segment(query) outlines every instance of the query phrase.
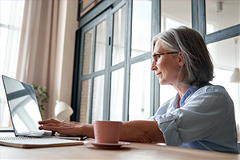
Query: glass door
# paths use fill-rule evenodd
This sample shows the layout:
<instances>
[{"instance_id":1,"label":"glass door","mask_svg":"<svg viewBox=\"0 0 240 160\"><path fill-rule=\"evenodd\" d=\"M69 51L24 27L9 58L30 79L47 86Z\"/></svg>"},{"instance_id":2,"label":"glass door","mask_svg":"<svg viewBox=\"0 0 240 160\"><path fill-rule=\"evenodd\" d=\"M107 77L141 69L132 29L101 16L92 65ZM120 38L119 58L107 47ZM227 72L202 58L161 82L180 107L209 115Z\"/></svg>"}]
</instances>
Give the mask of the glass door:
<instances>
[{"instance_id":1,"label":"glass door","mask_svg":"<svg viewBox=\"0 0 240 160\"><path fill-rule=\"evenodd\" d=\"M109 119L112 120L118 121L122 121L123 113L124 109L125 111L124 104L124 96L127 94L124 94L124 88L125 68L124 63L126 56L125 58L126 48L126 40L127 36L126 31L126 22L127 16L126 12L127 4L123 2L119 4L111 11L111 13L113 30L112 35L111 52L112 57L111 58L111 65L110 67L111 73L110 104L110 114Z\"/></svg>"},{"instance_id":2,"label":"glass door","mask_svg":"<svg viewBox=\"0 0 240 160\"><path fill-rule=\"evenodd\" d=\"M151 62L150 58L151 24L151 15L152 1L145 1L141 3L133 1L117 1L113 6L81 28L79 68L78 95L77 109L76 111L78 114L75 120L84 123L92 123L93 120L106 120L125 121L139 119L148 119L151 114L151 107L150 100L151 96L150 89L151 73L150 68ZM147 9L147 14L143 17L142 10Z\"/></svg>"},{"instance_id":3,"label":"glass door","mask_svg":"<svg viewBox=\"0 0 240 160\"><path fill-rule=\"evenodd\" d=\"M79 71L80 79L78 91L79 98L80 100L78 104L79 121L82 123L92 123L93 120L122 120L124 110L124 82L126 70L125 60L126 51L126 40L128 34L126 34L127 18L126 10L128 2L126 1L122 1L117 4L100 15L99 15L88 24L81 29L80 62Z\"/></svg>"},{"instance_id":4,"label":"glass door","mask_svg":"<svg viewBox=\"0 0 240 160\"><path fill-rule=\"evenodd\" d=\"M105 80L107 75L105 71L108 63L109 63L106 58L107 54L109 40L108 36L109 26L109 9L107 11L100 15L89 23L88 25L84 26L81 30L80 58L80 81L79 86L80 94L79 121L82 123L92 123L92 120L103 120L104 92Z\"/></svg>"}]
</instances>

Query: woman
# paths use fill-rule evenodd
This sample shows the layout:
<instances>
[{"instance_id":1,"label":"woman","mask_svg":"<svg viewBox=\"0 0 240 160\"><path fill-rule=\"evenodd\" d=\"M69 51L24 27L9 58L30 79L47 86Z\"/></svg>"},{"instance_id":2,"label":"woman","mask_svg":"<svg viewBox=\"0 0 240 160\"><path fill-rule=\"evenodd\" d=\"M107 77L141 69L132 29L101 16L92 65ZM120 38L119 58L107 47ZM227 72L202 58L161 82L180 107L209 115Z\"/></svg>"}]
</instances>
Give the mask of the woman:
<instances>
[{"instance_id":1,"label":"woman","mask_svg":"<svg viewBox=\"0 0 240 160\"><path fill-rule=\"evenodd\" d=\"M233 153L238 153L237 142L237 136L233 103L230 97L226 91L222 86L214 86L209 83L213 78L213 65L205 43L198 31L182 26L175 29L171 29L165 32L159 34L153 38L153 60L151 70L155 72L161 85L171 85L177 90L178 94L161 106L153 117L148 121L129 121L123 123L120 140L125 141L132 141L152 143L166 143L167 145L174 146L197 149ZM52 119L39 122L40 126L39 129L42 129L54 131L71 136L85 135L89 137L94 137L93 128L92 124L83 124L75 122L60 122Z\"/></svg>"}]
</instances>

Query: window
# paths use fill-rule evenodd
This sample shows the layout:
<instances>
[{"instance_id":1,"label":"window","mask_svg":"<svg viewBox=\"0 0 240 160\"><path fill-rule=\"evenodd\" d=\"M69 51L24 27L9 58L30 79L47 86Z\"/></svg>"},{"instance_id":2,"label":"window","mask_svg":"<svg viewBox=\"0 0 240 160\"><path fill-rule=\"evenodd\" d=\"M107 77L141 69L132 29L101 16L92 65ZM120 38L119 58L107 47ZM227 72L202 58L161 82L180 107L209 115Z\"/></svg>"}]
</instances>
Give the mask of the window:
<instances>
[{"instance_id":1,"label":"window","mask_svg":"<svg viewBox=\"0 0 240 160\"><path fill-rule=\"evenodd\" d=\"M170 28L184 25L197 30L203 37L213 58L216 78L211 82L214 84L221 84L226 87L233 99L236 105L240 98L236 96L236 88L239 93L239 89L235 84L229 83L228 78L236 64L233 52L234 48L233 39L240 35L239 12L239 4L240 0L223 1L222 17L216 12L214 6L218 1L175 0L167 0L155 1L147 0L139 1L135 0L131 1L114 1L101 1L96 5L87 13L79 19L79 28L82 34L78 40L80 48L78 52L80 61L84 58L84 62L78 62L79 69L76 75L80 77L74 86L80 86L78 92L73 100L77 114L71 119L89 123L94 119L113 120L120 120L125 121L139 119L146 119L154 114L157 109L166 101L176 95L176 90L171 86L166 85L160 86L157 78L154 73L150 71L151 59L150 61L151 40L155 35ZM100 22L102 26L106 26L106 30L101 30L101 39L97 38ZM105 64L97 70L95 65L99 66L99 58ZM236 113L240 118L240 111L237 109ZM83 38L88 34L89 40ZM80 98L82 102L78 102ZM220 76L227 75L224 77Z\"/></svg>"},{"instance_id":2,"label":"window","mask_svg":"<svg viewBox=\"0 0 240 160\"><path fill-rule=\"evenodd\" d=\"M133 58L139 55L149 52L151 43L151 13L152 9L151 8L152 4L151 1L133 1L133 5L132 22L132 41L131 46L132 44L131 51L131 57ZM144 13L143 11L144 9Z\"/></svg>"},{"instance_id":3,"label":"window","mask_svg":"<svg viewBox=\"0 0 240 160\"><path fill-rule=\"evenodd\" d=\"M123 63L126 57L125 55L126 43L125 39L126 19L126 5L119 7L119 9L114 13L113 30L113 36L112 57L112 62L111 66L115 66ZM124 90L123 91L124 85L124 68L121 66L120 68L111 72L111 92L110 98L111 96L110 103L110 120L116 120L121 121L122 119L123 110Z\"/></svg>"},{"instance_id":4,"label":"window","mask_svg":"<svg viewBox=\"0 0 240 160\"><path fill-rule=\"evenodd\" d=\"M191 1L189 0L170 0L172 1L166 0L162 0L161 3L161 11L162 9L161 16L161 27L162 31L165 31L169 29L169 28L173 28L178 26L183 25L187 26L191 28L192 24L191 18L192 20L191 11Z\"/></svg>"},{"instance_id":5,"label":"window","mask_svg":"<svg viewBox=\"0 0 240 160\"><path fill-rule=\"evenodd\" d=\"M214 65L215 78L213 80L212 84L219 84L225 87L232 99L234 104L235 110L235 117L237 125L238 130L238 141L240 137L240 129L239 131L240 119L240 100L239 91L240 93L239 83L234 83L230 82L230 78L233 73L233 68L239 68L239 44L240 38L239 40L240 30L240 16L239 12L240 0L236 0L222 1L212 0L214 1L206 1L206 19L207 25L205 30L207 34L204 37L207 44L209 51L212 56Z\"/></svg>"},{"instance_id":6,"label":"window","mask_svg":"<svg viewBox=\"0 0 240 160\"><path fill-rule=\"evenodd\" d=\"M1 10L0 19L0 49L1 58L0 69L0 75L3 74L9 74L13 77L15 77L16 67L18 55L18 50L21 32L22 19L23 17L24 1L0 1L0 6Z\"/></svg>"},{"instance_id":7,"label":"window","mask_svg":"<svg viewBox=\"0 0 240 160\"><path fill-rule=\"evenodd\" d=\"M206 32L207 30L207 34L213 33L213 32L227 28L239 24L239 17L240 13L239 11L240 5L240 1L238 0L229 0L225 1L211 0L207 0L206 3L206 19L207 23L209 23L213 25L213 30L207 27Z\"/></svg>"},{"instance_id":8,"label":"window","mask_svg":"<svg viewBox=\"0 0 240 160\"><path fill-rule=\"evenodd\" d=\"M77 112L79 113L79 121L85 123L90 123L94 120L100 119L105 120L120 120L147 119L151 116L150 111L150 88L151 74L150 65L151 23L152 1L119 1L114 8L108 10L83 27L82 26L81 46L82 50L80 51L81 59L83 60L80 64L81 71L80 76L80 86L81 90L80 101L80 108ZM129 10L129 6L133 6L133 13L131 18L133 22L130 26L128 22L130 18L127 14ZM131 38L132 46L128 45ZM125 87L130 85L130 90ZM142 10L146 10L143 14ZM128 31L132 29L132 33ZM140 24L146 24L144 26Z\"/></svg>"},{"instance_id":9,"label":"window","mask_svg":"<svg viewBox=\"0 0 240 160\"><path fill-rule=\"evenodd\" d=\"M191 1L181 0L177 0L170 1L166 0L162 0L161 6L162 10L161 15L161 25L162 31L165 31L171 28L177 27L182 25L186 26L191 27L191 22L192 24L191 17ZM175 96L177 93L177 92L172 86L168 85L160 85L160 107L167 101L171 98Z\"/></svg>"},{"instance_id":10,"label":"window","mask_svg":"<svg viewBox=\"0 0 240 160\"><path fill-rule=\"evenodd\" d=\"M79 8L78 8L80 13L78 13L78 16L83 16L85 14L91 9L100 1L102 0L79 0Z\"/></svg>"},{"instance_id":11,"label":"window","mask_svg":"<svg viewBox=\"0 0 240 160\"><path fill-rule=\"evenodd\" d=\"M151 60L149 59L151 42L151 25L152 1L133 1L132 25L132 32L131 37L132 41L131 46L131 60L136 57L144 57L144 53L148 55L146 60L140 61L139 60L135 62L130 65L130 85L129 106L129 120L135 120L140 119L144 120L148 119L151 115L150 114L150 88L151 72L150 68Z\"/></svg>"},{"instance_id":12,"label":"window","mask_svg":"<svg viewBox=\"0 0 240 160\"><path fill-rule=\"evenodd\" d=\"M129 112L129 120L147 120L150 116L150 83L151 71L148 66L150 66L151 62L151 60L149 59L142 62L139 62L131 65L130 92Z\"/></svg>"},{"instance_id":13,"label":"window","mask_svg":"<svg viewBox=\"0 0 240 160\"><path fill-rule=\"evenodd\" d=\"M207 45L209 51L212 57L214 66L214 73L215 77L211 83L218 85L222 85L228 92L232 99L234 103L236 120L239 120L240 116L239 91L240 91L239 84L230 82L230 78L233 73L234 68L240 68L239 63L239 57L240 49L239 45L240 41L240 36L213 43Z\"/></svg>"},{"instance_id":14,"label":"window","mask_svg":"<svg viewBox=\"0 0 240 160\"><path fill-rule=\"evenodd\" d=\"M110 120L120 121L122 120L123 108L123 99L124 93L123 95L124 81L124 69L122 68L112 72L111 79L111 96L110 113Z\"/></svg>"},{"instance_id":15,"label":"window","mask_svg":"<svg viewBox=\"0 0 240 160\"><path fill-rule=\"evenodd\" d=\"M24 6L24 1L14 1L8 0L10 1L0 1L0 55L0 75L4 74L14 78L16 73L16 69L18 56L18 51L20 40L22 22ZM2 83L0 85L0 107L1 105L0 111L1 115L0 116L1 117L0 122L1 122L0 127L7 127L10 125L9 122L9 114L8 110L5 96Z\"/></svg>"}]
</instances>

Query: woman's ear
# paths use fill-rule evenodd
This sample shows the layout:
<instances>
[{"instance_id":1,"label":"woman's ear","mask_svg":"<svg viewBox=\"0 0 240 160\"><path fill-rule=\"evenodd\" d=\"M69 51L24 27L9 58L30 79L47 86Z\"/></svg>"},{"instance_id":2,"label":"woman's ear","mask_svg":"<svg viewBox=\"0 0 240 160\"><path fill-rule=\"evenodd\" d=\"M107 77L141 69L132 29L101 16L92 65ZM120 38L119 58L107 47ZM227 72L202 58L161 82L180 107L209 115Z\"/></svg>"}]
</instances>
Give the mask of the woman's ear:
<instances>
[{"instance_id":1,"label":"woman's ear","mask_svg":"<svg viewBox=\"0 0 240 160\"><path fill-rule=\"evenodd\" d=\"M178 62L180 66L183 66L185 63L184 57L182 53L183 52L179 52L178 57L179 55L179 61Z\"/></svg>"}]
</instances>

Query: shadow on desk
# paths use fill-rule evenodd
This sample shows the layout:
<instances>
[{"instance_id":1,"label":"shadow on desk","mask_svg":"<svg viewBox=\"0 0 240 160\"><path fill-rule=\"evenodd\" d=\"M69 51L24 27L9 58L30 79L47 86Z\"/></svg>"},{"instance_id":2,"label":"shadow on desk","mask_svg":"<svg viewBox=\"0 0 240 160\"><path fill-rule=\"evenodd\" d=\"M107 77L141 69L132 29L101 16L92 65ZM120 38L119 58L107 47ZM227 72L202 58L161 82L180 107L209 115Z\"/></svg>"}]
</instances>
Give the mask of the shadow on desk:
<instances>
[{"instance_id":1,"label":"shadow on desk","mask_svg":"<svg viewBox=\"0 0 240 160\"><path fill-rule=\"evenodd\" d=\"M118 151L116 150L123 151L129 151L135 148L127 147L123 147L116 149L107 149L95 148L92 146L93 147L88 147L86 148L97 150L107 150L105 151L110 150L111 150Z\"/></svg>"}]
</instances>

